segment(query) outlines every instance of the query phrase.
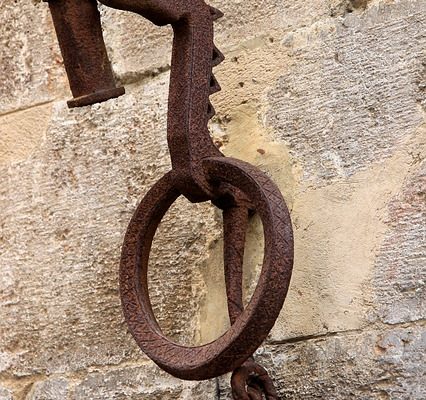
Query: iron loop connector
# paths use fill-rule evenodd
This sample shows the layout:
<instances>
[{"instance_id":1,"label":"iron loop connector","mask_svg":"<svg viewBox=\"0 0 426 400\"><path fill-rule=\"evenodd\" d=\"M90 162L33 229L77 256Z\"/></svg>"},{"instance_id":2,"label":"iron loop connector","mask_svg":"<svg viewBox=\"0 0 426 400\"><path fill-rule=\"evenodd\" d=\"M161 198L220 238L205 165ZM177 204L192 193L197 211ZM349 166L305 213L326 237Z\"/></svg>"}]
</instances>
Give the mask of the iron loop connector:
<instances>
[{"instance_id":1,"label":"iron loop connector","mask_svg":"<svg viewBox=\"0 0 426 400\"><path fill-rule=\"evenodd\" d=\"M272 381L267 372L262 366L258 364L251 358L250 358L234 371L231 378L232 393L234 400L263 400L265 395L266 400L278 400L278 395Z\"/></svg>"}]
</instances>

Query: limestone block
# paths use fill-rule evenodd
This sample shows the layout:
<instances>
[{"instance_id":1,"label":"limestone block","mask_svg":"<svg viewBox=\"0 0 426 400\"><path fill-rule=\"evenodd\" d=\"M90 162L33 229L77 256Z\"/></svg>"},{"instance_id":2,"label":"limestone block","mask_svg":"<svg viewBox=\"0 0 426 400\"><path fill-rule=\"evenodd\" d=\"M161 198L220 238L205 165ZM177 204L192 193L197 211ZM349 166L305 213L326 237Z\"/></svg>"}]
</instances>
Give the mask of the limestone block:
<instances>
[{"instance_id":1,"label":"limestone block","mask_svg":"<svg viewBox=\"0 0 426 400\"><path fill-rule=\"evenodd\" d=\"M424 70L421 55L425 44L423 3L371 4L365 11L353 13L332 21L326 20L311 28L285 35L281 44L259 41L253 51L236 51L217 76L225 90L213 99L219 114L212 127L225 154L251 162L270 175L279 186L291 211L295 236L295 260L294 273L288 297L270 339L279 342L291 337L301 337L362 328L374 320L381 304L396 313L388 322L415 320L425 313L420 290L424 280L419 268L424 219L420 187L424 187L423 178L418 172L418 162L424 158L424 129L420 127L425 117L420 100L424 94L420 77ZM253 236L246 249L247 275L251 281L246 283L248 301L260 269L263 251L262 230L257 221L253 228ZM215 312L220 315L214 326L202 323L202 333L212 340L228 327L225 302L215 302ZM206 305L224 297L223 281L219 279L220 269L216 269L214 278L208 277L212 290L208 291ZM377 123L369 122L365 109L372 100L382 110ZM403 224L388 246L386 256L378 256L391 226ZM406 180L418 190L418 194L409 202L399 197ZM410 204L410 213L402 222L391 216L395 207L404 209ZM414 39L408 44L414 48L409 54L402 50L406 32L411 32ZM221 243L210 251L214 265L221 259ZM345 62L336 62L334 55L337 51L345 53ZM396 250L392 244L404 241L406 250ZM390 264L398 274L398 283L391 279ZM323 129L327 116L334 121L330 129ZM278 74L286 69L285 79L291 81L291 88ZM393 260L397 251L400 261ZM403 289L409 283L413 290ZM340 105L351 103L349 108Z\"/></svg>"},{"instance_id":2,"label":"limestone block","mask_svg":"<svg viewBox=\"0 0 426 400\"><path fill-rule=\"evenodd\" d=\"M360 331L303 340L277 346L267 346L259 350L256 358L269 372L274 381L282 399L304 399L309 400L320 399L358 399L363 400L380 399L393 399L398 400L421 399L426 395L424 354L426 339L424 327L419 325L410 327L385 330ZM229 379L226 377L221 380L221 399L231 400L229 389Z\"/></svg>"},{"instance_id":3,"label":"limestone block","mask_svg":"<svg viewBox=\"0 0 426 400\"><path fill-rule=\"evenodd\" d=\"M303 1L281 1L277 0L265 2L257 0L241 1L231 1L216 0L207 2L224 12L226 16L215 22L215 36L217 45L227 56L229 50L244 47L246 43L263 36L268 36L278 29L294 29L311 24L322 17L330 16L334 6L340 2L336 0L322 0L317 2L315 8ZM172 31L170 27L157 27L138 15L116 10L101 5L105 38L114 69L123 82L132 82L152 76L168 68L170 62L172 39Z\"/></svg>"},{"instance_id":4,"label":"limestone block","mask_svg":"<svg viewBox=\"0 0 426 400\"><path fill-rule=\"evenodd\" d=\"M74 400L84 400L88 399L97 400L142 400L146 399L159 400L167 400L214 399L213 395L214 381L194 382L187 382L174 378L161 370L150 363L142 366L123 367L115 370L104 372L98 372L94 371L89 375L80 383L76 385L74 393L71 398Z\"/></svg>"},{"instance_id":5,"label":"limestone block","mask_svg":"<svg viewBox=\"0 0 426 400\"><path fill-rule=\"evenodd\" d=\"M3 0L0 7L0 18L2 22L0 28L0 64L1 68L0 91L0 114L32 105L50 101L64 92L66 83L65 73L55 35L53 26L47 4L37 0L20 2L18 3L12 0Z\"/></svg>"},{"instance_id":6,"label":"limestone block","mask_svg":"<svg viewBox=\"0 0 426 400\"><path fill-rule=\"evenodd\" d=\"M272 177L282 191L292 215L295 241L295 264L289 292L282 312L269 338L273 342L281 342L289 339L363 328L373 321L382 301L407 308L406 314L415 319L424 313L422 309L420 259L418 255L422 241L424 217L422 200L411 201L400 200L400 193L407 181L413 186L419 188L424 186L423 179L419 174L418 161L424 158L424 134L422 129L414 133L396 148L392 156L379 164L374 164L341 181L337 181L322 187L312 188L310 182L303 179L303 172L299 163L290 154L290 149L285 145L270 140L272 135L259 120L261 115L252 106L242 105L230 114L230 122L226 123L226 138L222 148L227 155L241 158L256 165ZM377 258L390 227L385 221L391 218L392 212L389 207L405 207L407 203L411 204L406 220L419 221L412 225L404 224L405 229L410 232L412 255L408 259L417 260L407 272L401 267L398 282L390 278L389 266L395 255L395 250L388 254L382 268L377 266ZM218 315L213 324L202 319L202 333L209 341L222 334L229 324L226 312L224 283L221 277L222 267L210 269L210 275L205 278L208 288L205 306L202 310L206 315L213 310ZM246 300L248 301L256 285L262 263L263 254L262 225L254 218L248 234L245 255L245 278ZM209 265L222 265L222 242L217 242L211 248ZM405 279L412 280L417 290L405 295L398 285ZM417 305L416 312L400 302L405 296ZM385 290L389 293L387 300L378 300ZM403 316L397 312L394 317L398 318Z\"/></svg>"},{"instance_id":7,"label":"limestone block","mask_svg":"<svg viewBox=\"0 0 426 400\"><path fill-rule=\"evenodd\" d=\"M0 348L13 359L6 371L18 376L40 373L62 373L84 369L91 365L115 365L125 360L146 359L127 332L122 315L118 292L118 270L121 243L126 228L136 204L159 177L170 169L165 130L167 74L147 85L136 87L125 96L96 106L68 111L64 102L55 103L44 139L25 160L1 166L0 201L2 212L0 247L2 273L0 277ZM175 340L187 343L197 342L199 337L197 311L202 301L205 288L199 268L207 257L205 249L217 230L213 209L206 205L191 205L181 199L169 212L154 243L150 276L151 299L163 330Z\"/></svg>"},{"instance_id":8,"label":"limestone block","mask_svg":"<svg viewBox=\"0 0 426 400\"><path fill-rule=\"evenodd\" d=\"M30 391L25 398L27 400L63 400L68 398L69 392L69 383L66 379L60 378L51 378L46 380L42 381L35 382L32 386Z\"/></svg>"},{"instance_id":9,"label":"limestone block","mask_svg":"<svg viewBox=\"0 0 426 400\"><path fill-rule=\"evenodd\" d=\"M13 113L6 115L1 118L0 133L0 164L5 164L22 161L29 157L34 150L40 146L45 137L47 126L50 121L52 104L46 104L40 106L32 107L29 109Z\"/></svg>"},{"instance_id":10,"label":"limestone block","mask_svg":"<svg viewBox=\"0 0 426 400\"><path fill-rule=\"evenodd\" d=\"M70 98L70 95L62 59L47 4L39 0L21 3L17 6L12 0L6 0L0 9L0 18L3 22L1 29L0 63L2 70L0 114L56 99ZM113 66L121 81L125 83L140 81L167 70L170 58L172 32L170 27L159 28L139 16L124 12L110 9L104 6L100 6L106 42ZM292 29L308 25L321 18L330 15L338 0L321 0L314 9L302 1L275 1L264 3L257 0L246 2L226 2L217 0L211 4L220 8L226 13L226 18L217 22L216 33L218 43L225 52L232 48L240 47L242 42L261 36L266 36L275 29Z\"/></svg>"},{"instance_id":11,"label":"limestone block","mask_svg":"<svg viewBox=\"0 0 426 400\"><path fill-rule=\"evenodd\" d=\"M371 6L366 12L346 14L345 18L319 24L315 30L301 30L283 37L283 41L291 60L286 66L275 88L269 95L270 110L268 114L268 123L272 126L274 138L289 144L292 155L302 163L303 178L315 186L330 184L331 180L344 179L359 170L367 168L370 164L391 156L394 148L407 136L413 134L425 118L420 104L425 92L418 81L424 70L424 63L426 5L423 0Z\"/></svg>"},{"instance_id":12,"label":"limestone block","mask_svg":"<svg viewBox=\"0 0 426 400\"><path fill-rule=\"evenodd\" d=\"M0 400L12 400L12 393L7 389L0 386Z\"/></svg>"},{"instance_id":13,"label":"limestone block","mask_svg":"<svg viewBox=\"0 0 426 400\"><path fill-rule=\"evenodd\" d=\"M407 177L402 190L389 205L389 212L386 222L389 227L381 246L375 264L374 283L375 289L374 303L377 309L377 315L384 323L393 324L414 321L423 319L426 314L426 293L425 289L426 275L426 218L425 207L426 165L424 161L426 155L420 153L418 148L413 155L418 168L415 174Z\"/></svg>"}]
</instances>

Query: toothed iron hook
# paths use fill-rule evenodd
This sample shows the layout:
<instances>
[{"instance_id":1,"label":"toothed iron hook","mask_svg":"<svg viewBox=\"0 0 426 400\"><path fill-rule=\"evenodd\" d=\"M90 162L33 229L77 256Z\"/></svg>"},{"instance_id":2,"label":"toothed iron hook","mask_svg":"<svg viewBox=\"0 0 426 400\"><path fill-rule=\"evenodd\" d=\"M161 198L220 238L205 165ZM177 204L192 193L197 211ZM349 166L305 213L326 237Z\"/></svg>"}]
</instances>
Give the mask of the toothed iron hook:
<instances>
[{"instance_id":1,"label":"toothed iron hook","mask_svg":"<svg viewBox=\"0 0 426 400\"><path fill-rule=\"evenodd\" d=\"M157 365L178 378L190 380L204 380L234 371L231 381L235 400L279 399L277 394L265 369L254 362L252 355L266 338L280 312L288 290L293 264L293 239L291 221L286 205L278 188L266 175L252 165L239 160L226 157L216 148L209 134L208 121L216 113L208 97L222 89L211 70L225 59L213 42L213 22L223 16L222 12L200 0L100 0L106 6L138 13L158 26L171 24L174 32L169 93L167 135L172 164L172 169L153 186L139 204L130 222L123 242L120 269L120 293L124 315L130 331L140 347ZM231 325L227 332L211 343L196 347L186 347L175 344L163 335L153 313L148 292L147 273L151 244L158 225L169 208L181 194L193 202L210 201L222 210L224 229L224 262L228 309ZM74 99L68 102L69 107L83 106L117 97L124 93L124 88L116 88L113 74L103 40L96 0L48 0ZM262 220L265 240L263 264L258 284L248 305L244 308L242 298L242 268L246 230L249 217L255 211Z\"/></svg>"}]
</instances>

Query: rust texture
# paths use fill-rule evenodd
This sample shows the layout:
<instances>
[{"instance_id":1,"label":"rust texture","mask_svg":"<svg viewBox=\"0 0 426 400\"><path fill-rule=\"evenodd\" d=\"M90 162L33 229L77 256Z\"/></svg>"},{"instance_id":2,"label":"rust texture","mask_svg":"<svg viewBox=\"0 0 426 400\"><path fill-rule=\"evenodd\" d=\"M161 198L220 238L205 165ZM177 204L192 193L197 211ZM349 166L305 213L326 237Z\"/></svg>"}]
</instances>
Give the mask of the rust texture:
<instances>
[{"instance_id":1,"label":"rust texture","mask_svg":"<svg viewBox=\"0 0 426 400\"><path fill-rule=\"evenodd\" d=\"M103 39L100 16L96 0L50 0L49 5L65 66L71 90L74 98L68 101L68 107L78 107L92 104L107 100L124 94L124 87L116 88L114 77Z\"/></svg>"},{"instance_id":2,"label":"rust texture","mask_svg":"<svg viewBox=\"0 0 426 400\"><path fill-rule=\"evenodd\" d=\"M178 378L190 380L199 380L211 378L234 371L231 379L234 399L279 399L266 371L251 356L266 338L280 312L288 290L293 264L293 237L290 217L286 205L278 188L266 175L253 166L242 161L225 157L214 145L208 130L208 120L216 113L208 97L221 89L211 70L225 58L213 43L213 22L224 15L220 11L208 5L202 0L101 0L104 5L137 13L158 25L172 24L174 34L170 81L167 136L173 169L153 186L139 204L130 222L123 242L120 272L120 292L125 317L131 333L140 347L157 365ZM198 347L186 347L173 343L164 336L153 314L148 291L147 274L151 244L157 228L168 209L181 194L193 202L209 201L223 210L225 279L231 328L214 342ZM116 88L103 41L98 10L94 0L49 0L50 6L74 98L68 106L81 106L119 96L124 91ZM258 213L262 221L265 240L263 264L258 284L248 305L244 308L242 294L242 270L246 230L250 213Z\"/></svg>"}]
</instances>

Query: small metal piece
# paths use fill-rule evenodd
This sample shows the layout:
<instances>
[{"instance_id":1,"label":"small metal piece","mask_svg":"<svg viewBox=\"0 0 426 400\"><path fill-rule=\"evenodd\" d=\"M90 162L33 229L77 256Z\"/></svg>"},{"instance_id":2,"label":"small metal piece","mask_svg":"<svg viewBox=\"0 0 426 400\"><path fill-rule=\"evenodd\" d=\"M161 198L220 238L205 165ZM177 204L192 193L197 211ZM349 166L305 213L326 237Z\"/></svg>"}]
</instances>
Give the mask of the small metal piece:
<instances>
[{"instance_id":1,"label":"small metal piece","mask_svg":"<svg viewBox=\"0 0 426 400\"><path fill-rule=\"evenodd\" d=\"M252 359L248 359L243 365L236 369L233 373L231 379L232 392L234 400L262 400L264 394L267 400L278 400L278 395L273 384L273 383L266 370Z\"/></svg>"},{"instance_id":2,"label":"small metal piece","mask_svg":"<svg viewBox=\"0 0 426 400\"><path fill-rule=\"evenodd\" d=\"M124 239L120 268L120 291L124 315L131 333L142 350L156 363L167 372L182 379L197 380L212 378L234 370L232 378L233 397L237 400L262 399L264 394L268 400L279 399L266 370L254 362L252 355L271 330L280 312L288 290L293 264L293 238L290 216L279 189L268 177L255 167L242 161L225 157L215 146L209 134L208 121L216 112L209 100L210 95L221 89L211 69L225 59L213 42L213 22L224 15L218 10L209 6L202 0L100 0L107 6L135 12L158 25L172 24L174 34L170 80L167 136L173 169L165 175L150 189L137 208L130 222ZM147 273L151 244L158 225L169 208L181 194L193 202L209 201L223 210L225 279L231 328L212 343L197 347L185 347L174 343L163 335L153 313L148 292ZM49 0L73 93L77 97L69 106L77 106L103 100L112 94L121 95L121 89L115 89L111 70L101 34L99 17L94 0ZM248 304L244 309L242 295L242 270L246 230L250 212L257 212L262 221L265 241L263 264L258 284Z\"/></svg>"},{"instance_id":3,"label":"small metal piece","mask_svg":"<svg viewBox=\"0 0 426 400\"><path fill-rule=\"evenodd\" d=\"M224 243L224 259L225 281L227 297L228 313L231 325L233 325L244 310L242 288L243 290L243 264L245 243L249 214L248 208L240 205L233 205L223 209Z\"/></svg>"},{"instance_id":4,"label":"small metal piece","mask_svg":"<svg viewBox=\"0 0 426 400\"><path fill-rule=\"evenodd\" d=\"M215 45L213 48L212 65L213 67L219 65L225 58L224 56Z\"/></svg>"},{"instance_id":5,"label":"small metal piece","mask_svg":"<svg viewBox=\"0 0 426 400\"><path fill-rule=\"evenodd\" d=\"M218 82L213 74L212 75L210 81L210 95L220 91L221 89L221 88Z\"/></svg>"},{"instance_id":6,"label":"small metal piece","mask_svg":"<svg viewBox=\"0 0 426 400\"><path fill-rule=\"evenodd\" d=\"M243 263L246 231L249 215L249 210L247 207L234 205L223 210L224 238L224 264L228 311L231 324L233 324L244 311L242 287L243 287ZM264 368L255 362L252 355L243 365L234 370L231 380L232 393L235 400L252 400L263 399L262 394L265 394L267 400L278 400L277 394L272 381Z\"/></svg>"},{"instance_id":7,"label":"small metal piece","mask_svg":"<svg viewBox=\"0 0 426 400\"><path fill-rule=\"evenodd\" d=\"M124 87L116 88L114 77L105 47L103 38L99 13L96 0L49 0L49 6L54 24L65 66L71 90L74 98L67 103L70 108L85 106L115 98L125 93Z\"/></svg>"}]
</instances>

